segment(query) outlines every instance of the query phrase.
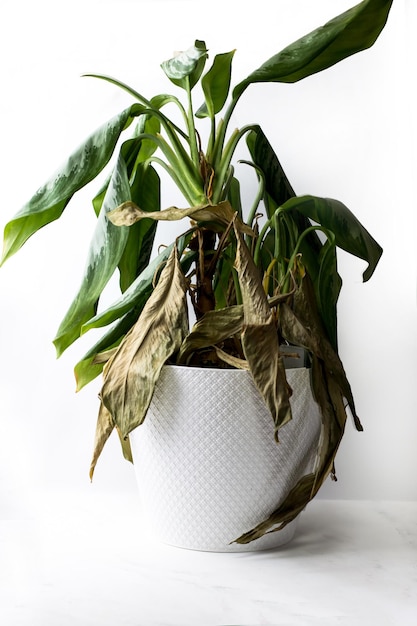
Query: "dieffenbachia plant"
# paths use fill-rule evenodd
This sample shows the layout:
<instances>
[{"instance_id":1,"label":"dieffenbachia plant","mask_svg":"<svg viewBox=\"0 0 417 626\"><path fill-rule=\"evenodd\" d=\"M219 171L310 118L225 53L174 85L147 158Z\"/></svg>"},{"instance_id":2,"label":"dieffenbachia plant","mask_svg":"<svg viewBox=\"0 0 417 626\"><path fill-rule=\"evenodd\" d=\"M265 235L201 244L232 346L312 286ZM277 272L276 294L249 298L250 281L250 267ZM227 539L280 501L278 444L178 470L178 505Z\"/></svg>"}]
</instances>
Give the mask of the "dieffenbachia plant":
<instances>
[{"instance_id":1,"label":"dieffenbachia plant","mask_svg":"<svg viewBox=\"0 0 417 626\"><path fill-rule=\"evenodd\" d=\"M129 92L134 103L96 130L70 157L67 162L5 226L2 263L15 253L37 230L60 217L74 195L109 165L108 177L91 202L98 218L80 287L54 338L58 356L90 328L110 327L75 367L78 390L103 371L103 384L91 476L104 444L116 427L126 458L131 459L128 434L144 420L161 367L166 363L248 368L273 416L277 440L280 429L291 419L290 396L280 346L284 343L305 347L311 357L313 390L322 413L322 434L317 471L302 478L270 518L237 540L245 543L294 519L333 470L333 461L346 425L345 398L354 417L357 428L361 429L348 381L337 352L336 306L341 286L336 255L338 247L366 261L364 280L371 278L383 250L346 206L335 199L296 195L260 125L254 124L230 131L230 122L237 103L251 85L262 82L294 83L373 45L386 23L393 0L365 0L276 54L231 88L232 51L215 55L207 72L208 51L203 40L161 65L166 75L186 98L163 93L150 98L112 77L94 75ZM248 149L247 165L257 181L257 193L249 202L241 197L239 182L234 170L235 149L245 139ZM157 227L160 220L186 220L184 233L152 259L152 250ZM171 177L184 197L184 208L160 206L161 175ZM121 296L105 310L98 309L101 293L117 269L120 277ZM187 293L195 309L196 322L190 331L187 312ZM204 101L197 111L194 107L194 86L201 85ZM177 109L179 121L174 121L165 113L167 104ZM204 125L204 144L196 123Z\"/></svg>"}]
</instances>

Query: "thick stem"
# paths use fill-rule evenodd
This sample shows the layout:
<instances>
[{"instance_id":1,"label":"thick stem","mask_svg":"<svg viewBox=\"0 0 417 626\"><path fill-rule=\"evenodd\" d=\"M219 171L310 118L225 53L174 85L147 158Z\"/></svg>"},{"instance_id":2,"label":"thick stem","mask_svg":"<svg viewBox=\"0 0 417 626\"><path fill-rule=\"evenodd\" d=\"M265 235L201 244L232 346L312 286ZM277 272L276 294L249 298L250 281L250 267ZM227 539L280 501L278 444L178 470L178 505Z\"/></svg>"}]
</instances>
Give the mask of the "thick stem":
<instances>
[{"instance_id":1,"label":"thick stem","mask_svg":"<svg viewBox=\"0 0 417 626\"><path fill-rule=\"evenodd\" d=\"M198 260L196 264L196 285L193 303L197 320L209 311L214 310L215 306L215 297L213 287L213 277L215 269L212 262L216 241L216 232L204 229L198 229L195 236L190 243L190 249L198 251Z\"/></svg>"}]
</instances>

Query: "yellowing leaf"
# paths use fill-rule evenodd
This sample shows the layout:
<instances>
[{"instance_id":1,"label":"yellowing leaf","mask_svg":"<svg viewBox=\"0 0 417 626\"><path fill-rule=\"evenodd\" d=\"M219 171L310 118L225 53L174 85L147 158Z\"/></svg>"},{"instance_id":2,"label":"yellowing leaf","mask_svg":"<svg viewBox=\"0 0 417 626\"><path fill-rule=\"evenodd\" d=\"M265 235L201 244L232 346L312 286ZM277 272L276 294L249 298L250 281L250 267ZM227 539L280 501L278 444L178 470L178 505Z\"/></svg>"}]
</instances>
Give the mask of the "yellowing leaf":
<instances>
[{"instance_id":1,"label":"yellowing leaf","mask_svg":"<svg viewBox=\"0 0 417 626\"><path fill-rule=\"evenodd\" d=\"M188 316L185 295L188 286L180 265L177 252L174 248L154 290L136 323L126 336L113 356L107 363L104 369L101 395L103 403L109 412L122 437L126 437L134 428L140 425L145 417L161 368L169 357L178 350L188 330Z\"/></svg>"},{"instance_id":2,"label":"yellowing leaf","mask_svg":"<svg viewBox=\"0 0 417 626\"><path fill-rule=\"evenodd\" d=\"M279 344L277 330L273 314L262 284L261 276L239 231L235 228L236 237L238 242L235 265L238 272L242 296L244 315L244 320L242 336L242 347L254 381L271 413L275 423L275 435L278 440L278 430L291 419L291 409L289 400L291 392L286 379L283 361L279 353Z\"/></svg>"},{"instance_id":3,"label":"yellowing leaf","mask_svg":"<svg viewBox=\"0 0 417 626\"><path fill-rule=\"evenodd\" d=\"M111 416L109 412L101 401L98 417L96 428L94 446L93 456L90 467L90 479L92 480L95 468L99 457L103 449L105 444L112 433L115 426Z\"/></svg>"},{"instance_id":4,"label":"yellowing leaf","mask_svg":"<svg viewBox=\"0 0 417 626\"><path fill-rule=\"evenodd\" d=\"M168 221L176 221L188 217L192 218L195 222L218 222L226 227L235 217L235 212L229 202L225 201L215 205L206 205L194 207L180 208L173 206L161 211L148 212L141 209L133 202L127 201L122 204L107 214L107 218L116 226L130 226L141 219L150 218L155 220ZM248 235L254 235L253 230L237 218L238 229Z\"/></svg>"}]
</instances>

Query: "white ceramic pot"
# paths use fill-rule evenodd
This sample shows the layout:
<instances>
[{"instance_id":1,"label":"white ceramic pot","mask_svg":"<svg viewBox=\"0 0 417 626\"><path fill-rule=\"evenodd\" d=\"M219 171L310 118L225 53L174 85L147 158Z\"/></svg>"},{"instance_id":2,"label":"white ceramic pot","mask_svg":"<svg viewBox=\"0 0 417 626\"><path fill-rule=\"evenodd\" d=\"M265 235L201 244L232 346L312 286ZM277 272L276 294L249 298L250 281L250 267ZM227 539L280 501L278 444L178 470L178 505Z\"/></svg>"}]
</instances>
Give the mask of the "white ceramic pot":
<instances>
[{"instance_id":1,"label":"white ceramic pot","mask_svg":"<svg viewBox=\"0 0 417 626\"><path fill-rule=\"evenodd\" d=\"M308 368L287 369L287 379L293 390L291 401L293 419L279 431L280 443L275 442L272 418L247 371L231 369L226 370L165 366L162 370L145 422L130 435L135 468L141 499L152 530L162 542L189 549L230 552L273 548L288 542L293 537L297 520L280 531L269 534L243 546L232 541L268 517L300 478L313 469L321 430L320 413L311 393Z\"/></svg>"}]
</instances>

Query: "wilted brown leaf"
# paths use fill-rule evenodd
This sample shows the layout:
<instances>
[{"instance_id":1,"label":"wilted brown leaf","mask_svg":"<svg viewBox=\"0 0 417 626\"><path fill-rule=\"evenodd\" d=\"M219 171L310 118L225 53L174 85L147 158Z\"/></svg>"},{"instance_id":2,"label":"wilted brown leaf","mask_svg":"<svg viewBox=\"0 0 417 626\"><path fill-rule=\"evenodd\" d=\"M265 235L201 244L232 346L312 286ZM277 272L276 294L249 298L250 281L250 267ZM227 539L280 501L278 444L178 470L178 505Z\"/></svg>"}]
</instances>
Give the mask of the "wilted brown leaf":
<instances>
[{"instance_id":1,"label":"wilted brown leaf","mask_svg":"<svg viewBox=\"0 0 417 626\"><path fill-rule=\"evenodd\" d=\"M161 211L150 212L144 211L131 201L127 201L122 204L111 211L107 213L107 217L115 226L130 226L141 219L150 218L155 220L172 221L180 220L186 217L190 217L197 222L218 222L226 227L235 217L235 212L228 201L223 201L216 205L206 205L194 207L180 208L173 206ZM240 231L250 235L254 235L253 230L239 219L236 220Z\"/></svg>"},{"instance_id":2,"label":"wilted brown leaf","mask_svg":"<svg viewBox=\"0 0 417 626\"><path fill-rule=\"evenodd\" d=\"M181 269L176 249L174 248L154 290L135 325L124 338L117 351L105 366L103 374L102 402L110 413L122 437L126 437L134 428L141 424L146 414L160 370L166 361L180 346L188 330L188 316L185 295L187 288L187 283Z\"/></svg>"},{"instance_id":3,"label":"wilted brown leaf","mask_svg":"<svg viewBox=\"0 0 417 626\"><path fill-rule=\"evenodd\" d=\"M94 445L93 456L90 467L90 480L92 480L95 468L99 457L103 449L105 444L113 431L115 426L111 416L109 412L101 401L100 405L96 428Z\"/></svg>"},{"instance_id":4,"label":"wilted brown leaf","mask_svg":"<svg viewBox=\"0 0 417 626\"><path fill-rule=\"evenodd\" d=\"M235 265L238 272L243 304L244 318L242 337L242 347L254 381L271 413L274 420L276 437L278 440L278 430L291 419L291 409L289 399L291 394L291 390L287 382L282 358L280 357L278 335L275 320L266 295L263 289L261 276L239 231L235 229L238 244Z\"/></svg>"},{"instance_id":5,"label":"wilted brown leaf","mask_svg":"<svg viewBox=\"0 0 417 626\"><path fill-rule=\"evenodd\" d=\"M293 309L286 303L279 304L279 325L283 336L290 342L307 348L311 352L312 366L311 383L314 397L320 408L322 423L322 429L316 471L301 478L276 510L264 521L237 539L237 543L247 543L269 532L278 531L294 519L315 496L325 480L334 470L334 460L343 436L347 417L344 400L348 392L350 403L354 408L352 394L340 358L333 349L325 334L318 315L316 303L308 284L307 275L294 296ZM361 428L359 420L355 414L355 424Z\"/></svg>"},{"instance_id":6,"label":"wilted brown leaf","mask_svg":"<svg viewBox=\"0 0 417 626\"><path fill-rule=\"evenodd\" d=\"M227 308L217 310L209 311L195 323L191 331L184 340L178 353L177 360L177 364L186 364L190 355L195 351L214 346L233 336L241 333L243 321L243 306L239 305L235 305Z\"/></svg>"}]
</instances>

